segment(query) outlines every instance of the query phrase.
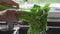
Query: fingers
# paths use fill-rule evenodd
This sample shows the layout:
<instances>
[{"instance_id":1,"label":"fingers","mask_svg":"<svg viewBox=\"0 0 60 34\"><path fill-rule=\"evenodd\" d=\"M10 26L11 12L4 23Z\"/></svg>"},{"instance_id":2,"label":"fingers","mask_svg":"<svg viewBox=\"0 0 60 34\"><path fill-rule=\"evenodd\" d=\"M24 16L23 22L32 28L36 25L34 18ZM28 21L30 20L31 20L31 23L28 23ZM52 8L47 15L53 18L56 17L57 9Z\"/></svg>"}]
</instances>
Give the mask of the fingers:
<instances>
[{"instance_id":1,"label":"fingers","mask_svg":"<svg viewBox=\"0 0 60 34\"><path fill-rule=\"evenodd\" d=\"M8 1L8 5L9 4L15 5L18 9L19 8L19 4L13 1L10 1L10 4Z\"/></svg>"},{"instance_id":2,"label":"fingers","mask_svg":"<svg viewBox=\"0 0 60 34\"><path fill-rule=\"evenodd\" d=\"M16 6L18 8L19 8L19 4L11 0L5 0L7 1L4 0L4 4L5 3Z\"/></svg>"},{"instance_id":3,"label":"fingers","mask_svg":"<svg viewBox=\"0 0 60 34\"><path fill-rule=\"evenodd\" d=\"M22 14L22 11L17 11L17 14Z\"/></svg>"},{"instance_id":4,"label":"fingers","mask_svg":"<svg viewBox=\"0 0 60 34\"><path fill-rule=\"evenodd\" d=\"M16 14L16 10L7 10L5 13L10 15L11 14Z\"/></svg>"},{"instance_id":5,"label":"fingers","mask_svg":"<svg viewBox=\"0 0 60 34\"><path fill-rule=\"evenodd\" d=\"M18 22L19 19L16 17L16 11L14 10L7 10L6 15L6 21L10 22L8 21L13 22Z\"/></svg>"}]
</instances>

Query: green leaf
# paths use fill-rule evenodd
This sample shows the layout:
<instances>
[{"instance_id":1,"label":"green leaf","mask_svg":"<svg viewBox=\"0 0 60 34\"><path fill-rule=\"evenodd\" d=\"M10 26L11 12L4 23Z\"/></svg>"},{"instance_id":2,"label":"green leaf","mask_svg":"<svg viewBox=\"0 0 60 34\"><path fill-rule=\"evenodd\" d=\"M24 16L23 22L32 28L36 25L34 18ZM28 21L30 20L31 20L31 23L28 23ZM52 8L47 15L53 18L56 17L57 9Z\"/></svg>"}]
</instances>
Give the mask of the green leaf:
<instances>
[{"instance_id":1,"label":"green leaf","mask_svg":"<svg viewBox=\"0 0 60 34\"><path fill-rule=\"evenodd\" d=\"M31 13L36 14L40 8L40 6L35 4L31 10L30 9Z\"/></svg>"},{"instance_id":2,"label":"green leaf","mask_svg":"<svg viewBox=\"0 0 60 34\"><path fill-rule=\"evenodd\" d=\"M47 4L45 4L44 8L43 8L45 12L48 12L50 9L49 5L50 7L50 3Z\"/></svg>"}]
</instances>

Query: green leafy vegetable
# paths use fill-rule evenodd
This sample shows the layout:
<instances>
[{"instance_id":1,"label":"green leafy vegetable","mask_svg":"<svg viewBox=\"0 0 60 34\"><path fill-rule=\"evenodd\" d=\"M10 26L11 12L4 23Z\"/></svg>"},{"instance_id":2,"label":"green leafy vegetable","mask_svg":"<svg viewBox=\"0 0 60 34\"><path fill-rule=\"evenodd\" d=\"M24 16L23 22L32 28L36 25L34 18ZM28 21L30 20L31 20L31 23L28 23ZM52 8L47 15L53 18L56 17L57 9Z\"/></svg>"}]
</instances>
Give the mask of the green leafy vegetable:
<instances>
[{"instance_id":1,"label":"green leafy vegetable","mask_svg":"<svg viewBox=\"0 0 60 34\"><path fill-rule=\"evenodd\" d=\"M40 8L40 6L36 5L33 6L33 8L30 10L30 12L23 11L23 13L21 14L16 15L18 16L18 18L20 18L21 19L27 21L29 23L30 27L27 34L39 34L39 32L41 32L44 31L45 28L46 28L47 25L47 11L49 11L48 8L50 8L48 4L47 4L44 6L45 8L42 9L42 8ZM46 8L47 7L47 8Z\"/></svg>"},{"instance_id":2,"label":"green leafy vegetable","mask_svg":"<svg viewBox=\"0 0 60 34\"><path fill-rule=\"evenodd\" d=\"M49 5L51 4L47 4L42 8L38 5L35 4L32 8L31 10L30 8L30 12L24 11L23 10L22 14L17 14L17 17L21 19L19 20L24 20L28 22L29 26L30 26L27 34L38 34L43 31L44 31L47 25L47 14L50 8Z\"/></svg>"}]
</instances>

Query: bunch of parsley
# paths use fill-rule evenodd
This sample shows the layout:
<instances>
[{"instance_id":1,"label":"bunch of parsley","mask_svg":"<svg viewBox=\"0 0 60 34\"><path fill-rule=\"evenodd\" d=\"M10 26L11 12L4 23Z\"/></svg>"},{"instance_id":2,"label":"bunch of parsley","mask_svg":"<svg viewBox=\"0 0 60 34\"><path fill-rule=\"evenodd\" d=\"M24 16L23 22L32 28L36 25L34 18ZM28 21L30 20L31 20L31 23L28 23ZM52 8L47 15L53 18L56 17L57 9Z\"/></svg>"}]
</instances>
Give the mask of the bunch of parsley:
<instances>
[{"instance_id":1,"label":"bunch of parsley","mask_svg":"<svg viewBox=\"0 0 60 34\"><path fill-rule=\"evenodd\" d=\"M28 31L27 34L38 34L43 31L44 31L47 25L47 15L50 8L49 5L51 4L45 4L45 6L44 7L40 7L40 6L35 4L32 8L31 10L30 8L30 12L24 11L23 10L22 14L17 14L17 16L20 20L27 21L29 25L30 26Z\"/></svg>"}]
</instances>

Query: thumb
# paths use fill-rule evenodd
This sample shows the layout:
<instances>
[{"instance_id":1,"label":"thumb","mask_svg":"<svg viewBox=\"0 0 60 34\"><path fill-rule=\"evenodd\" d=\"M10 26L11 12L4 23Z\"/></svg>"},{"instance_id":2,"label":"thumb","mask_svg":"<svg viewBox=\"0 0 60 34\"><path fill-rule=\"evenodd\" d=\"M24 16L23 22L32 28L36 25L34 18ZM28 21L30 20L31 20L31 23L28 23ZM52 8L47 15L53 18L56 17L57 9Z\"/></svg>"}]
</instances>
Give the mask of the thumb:
<instances>
[{"instance_id":1,"label":"thumb","mask_svg":"<svg viewBox=\"0 0 60 34\"><path fill-rule=\"evenodd\" d=\"M18 8L19 8L19 4L11 0L5 0L4 3L5 3L16 6Z\"/></svg>"}]
</instances>

